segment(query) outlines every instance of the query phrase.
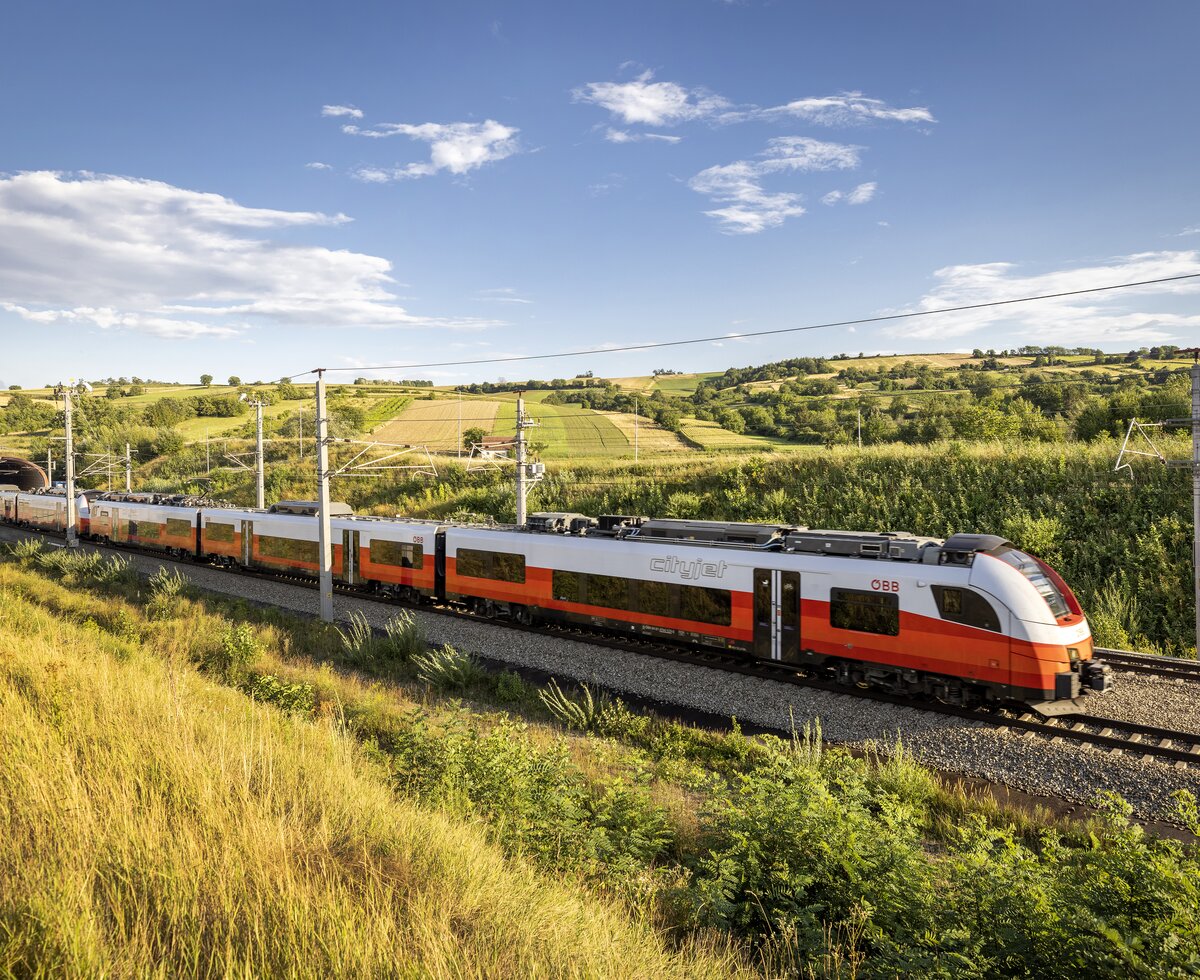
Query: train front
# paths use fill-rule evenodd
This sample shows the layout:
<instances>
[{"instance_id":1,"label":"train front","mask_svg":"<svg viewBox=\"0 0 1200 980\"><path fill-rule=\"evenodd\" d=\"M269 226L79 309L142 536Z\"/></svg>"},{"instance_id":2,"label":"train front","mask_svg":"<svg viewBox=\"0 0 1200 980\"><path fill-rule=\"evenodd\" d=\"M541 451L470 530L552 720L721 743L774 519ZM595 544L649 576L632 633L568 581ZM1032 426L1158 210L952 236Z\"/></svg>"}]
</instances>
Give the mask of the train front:
<instances>
[{"instance_id":1,"label":"train front","mask_svg":"<svg viewBox=\"0 0 1200 980\"><path fill-rule=\"evenodd\" d=\"M1053 568L1041 560L1005 542L978 554L971 568L970 584L1001 599L1010 611L1010 681L1013 697L1046 715L1071 713L1080 709L1077 700L1085 690L1104 692L1114 685L1110 667L1095 660L1090 627L1073 592Z\"/></svg>"}]
</instances>

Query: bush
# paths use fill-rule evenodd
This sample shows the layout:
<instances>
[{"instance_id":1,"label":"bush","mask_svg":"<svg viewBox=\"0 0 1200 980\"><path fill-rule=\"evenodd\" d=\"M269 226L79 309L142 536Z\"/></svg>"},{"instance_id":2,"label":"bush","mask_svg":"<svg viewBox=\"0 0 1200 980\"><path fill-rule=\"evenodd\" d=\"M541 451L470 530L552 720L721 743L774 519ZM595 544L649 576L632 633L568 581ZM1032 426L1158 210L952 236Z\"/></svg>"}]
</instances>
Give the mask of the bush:
<instances>
[{"instance_id":1,"label":"bush","mask_svg":"<svg viewBox=\"0 0 1200 980\"><path fill-rule=\"evenodd\" d=\"M227 682L236 683L248 667L258 660L263 652L263 645L253 627L247 623L230 624L227 626L220 639L218 648L202 659L202 666L215 673Z\"/></svg>"},{"instance_id":2,"label":"bush","mask_svg":"<svg viewBox=\"0 0 1200 980\"><path fill-rule=\"evenodd\" d=\"M471 655L455 650L448 643L440 648L414 655L412 659L418 678L433 687L445 690L464 690L482 679L486 674Z\"/></svg>"}]
</instances>

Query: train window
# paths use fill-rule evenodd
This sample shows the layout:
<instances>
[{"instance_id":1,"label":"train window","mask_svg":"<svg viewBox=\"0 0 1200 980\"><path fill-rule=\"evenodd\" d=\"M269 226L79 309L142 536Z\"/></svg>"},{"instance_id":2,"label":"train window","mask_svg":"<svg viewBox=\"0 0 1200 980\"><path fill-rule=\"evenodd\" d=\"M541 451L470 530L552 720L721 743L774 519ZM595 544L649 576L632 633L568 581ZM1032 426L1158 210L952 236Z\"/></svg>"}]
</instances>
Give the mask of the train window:
<instances>
[{"instance_id":1,"label":"train window","mask_svg":"<svg viewBox=\"0 0 1200 980\"><path fill-rule=\"evenodd\" d=\"M128 524L128 534L131 538L135 537L145 540L154 540L159 538L163 527L153 522L140 522L130 521Z\"/></svg>"},{"instance_id":2,"label":"train window","mask_svg":"<svg viewBox=\"0 0 1200 980\"><path fill-rule=\"evenodd\" d=\"M593 574L588 574L586 578L586 604L620 610L629 609L629 580L621 577Z\"/></svg>"},{"instance_id":3,"label":"train window","mask_svg":"<svg viewBox=\"0 0 1200 980\"><path fill-rule=\"evenodd\" d=\"M639 612L649 615L667 617L672 615L672 584L642 580L635 583L637 600L635 607Z\"/></svg>"},{"instance_id":4,"label":"train window","mask_svg":"<svg viewBox=\"0 0 1200 980\"><path fill-rule=\"evenodd\" d=\"M521 584L525 582L525 559L524 555L459 548L456 555L456 569L458 574L471 577L484 578Z\"/></svg>"},{"instance_id":5,"label":"train window","mask_svg":"<svg viewBox=\"0 0 1200 980\"><path fill-rule=\"evenodd\" d=\"M187 537L193 533L193 525L189 520L179 519L168 519L166 523L166 533L170 536L176 536Z\"/></svg>"},{"instance_id":6,"label":"train window","mask_svg":"<svg viewBox=\"0 0 1200 980\"><path fill-rule=\"evenodd\" d=\"M555 570L552 575L552 592L554 600L570 602L578 602L580 597L580 575L574 572Z\"/></svg>"},{"instance_id":7,"label":"train window","mask_svg":"<svg viewBox=\"0 0 1200 980\"><path fill-rule=\"evenodd\" d=\"M946 620L1000 633L1001 628L998 616L986 598L970 590L933 585L931 588L938 606L941 617Z\"/></svg>"},{"instance_id":8,"label":"train window","mask_svg":"<svg viewBox=\"0 0 1200 980\"><path fill-rule=\"evenodd\" d=\"M235 529L233 525L210 522L205 525L205 533L206 537L209 541L231 543L234 541L234 533Z\"/></svg>"},{"instance_id":9,"label":"train window","mask_svg":"<svg viewBox=\"0 0 1200 980\"><path fill-rule=\"evenodd\" d=\"M899 597L895 594L890 594L834 588L831 592L830 611L830 624L836 628L894 636L899 634Z\"/></svg>"},{"instance_id":10,"label":"train window","mask_svg":"<svg viewBox=\"0 0 1200 980\"><path fill-rule=\"evenodd\" d=\"M423 547L419 545L396 541L376 539L370 542L370 560L373 564L390 565L399 567L419 569L423 567Z\"/></svg>"},{"instance_id":11,"label":"train window","mask_svg":"<svg viewBox=\"0 0 1200 980\"><path fill-rule=\"evenodd\" d=\"M459 575L480 578L489 578L491 553L470 549L459 549L456 558L456 570Z\"/></svg>"},{"instance_id":12,"label":"train window","mask_svg":"<svg viewBox=\"0 0 1200 980\"><path fill-rule=\"evenodd\" d=\"M271 536L259 535L257 539L258 555L263 558L270 558L317 563L319 546L318 542Z\"/></svg>"},{"instance_id":13,"label":"train window","mask_svg":"<svg viewBox=\"0 0 1200 980\"><path fill-rule=\"evenodd\" d=\"M691 586L683 586L681 590L681 608L680 615L683 619L715 625L729 626L731 622L731 593L727 590L722 590Z\"/></svg>"},{"instance_id":14,"label":"train window","mask_svg":"<svg viewBox=\"0 0 1200 980\"><path fill-rule=\"evenodd\" d=\"M525 583L525 559L524 555L493 552L493 560L492 577L502 581L514 583Z\"/></svg>"}]
</instances>

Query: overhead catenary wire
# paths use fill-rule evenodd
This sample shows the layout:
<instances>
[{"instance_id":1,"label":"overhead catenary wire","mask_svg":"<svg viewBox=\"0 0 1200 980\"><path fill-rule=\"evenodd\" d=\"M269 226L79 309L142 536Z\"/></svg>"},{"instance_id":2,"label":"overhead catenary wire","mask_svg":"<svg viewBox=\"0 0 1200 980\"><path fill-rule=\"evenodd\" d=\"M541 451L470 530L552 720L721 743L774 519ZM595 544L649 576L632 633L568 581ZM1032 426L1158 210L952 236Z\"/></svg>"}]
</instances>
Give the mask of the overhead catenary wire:
<instances>
[{"instance_id":1,"label":"overhead catenary wire","mask_svg":"<svg viewBox=\"0 0 1200 980\"><path fill-rule=\"evenodd\" d=\"M572 357L597 356L609 354L676 347L733 340L887 322L1007 306L1053 299L1115 291L1144 286L1157 285L1200 278L1200 272L1188 274L1049 293L927 310L921 310L758 331L751 331L677 340L551 353L432 362L325 368L302 371L289 376L288 381L311 374L319 370L338 373L389 370L408 370L440 367L511 363Z\"/></svg>"}]
</instances>

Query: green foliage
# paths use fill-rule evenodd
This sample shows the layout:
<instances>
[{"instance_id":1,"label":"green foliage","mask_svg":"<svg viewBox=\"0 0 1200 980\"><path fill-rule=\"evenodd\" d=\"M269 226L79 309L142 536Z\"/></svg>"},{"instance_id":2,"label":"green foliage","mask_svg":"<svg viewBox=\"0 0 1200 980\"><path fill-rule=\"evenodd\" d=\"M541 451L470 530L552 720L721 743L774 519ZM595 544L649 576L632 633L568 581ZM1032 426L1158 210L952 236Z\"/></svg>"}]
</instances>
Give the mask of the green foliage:
<instances>
[{"instance_id":1,"label":"green foliage","mask_svg":"<svg viewBox=\"0 0 1200 980\"><path fill-rule=\"evenodd\" d=\"M43 550L42 539L30 537L10 544L7 547L9 554L19 561L25 562L35 560L40 556Z\"/></svg>"},{"instance_id":2,"label":"green foliage","mask_svg":"<svg viewBox=\"0 0 1200 980\"><path fill-rule=\"evenodd\" d=\"M359 610L351 612L347 629L336 628L336 632L341 642L345 655L352 659L366 659L374 650L376 641L373 630L364 613Z\"/></svg>"},{"instance_id":3,"label":"green foliage","mask_svg":"<svg viewBox=\"0 0 1200 980\"><path fill-rule=\"evenodd\" d=\"M313 712L316 702L315 690L312 685L304 682L285 683L273 674L262 674L254 676L241 686L243 691L255 700L273 705L286 712L305 715Z\"/></svg>"},{"instance_id":4,"label":"green foliage","mask_svg":"<svg viewBox=\"0 0 1200 980\"><path fill-rule=\"evenodd\" d=\"M166 618L175 610L177 601L186 594L190 585L188 577L179 569L168 570L165 566L160 566L156 572L151 575L148 581L151 597L147 607L150 618Z\"/></svg>"},{"instance_id":5,"label":"green foliage","mask_svg":"<svg viewBox=\"0 0 1200 980\"><path fill-rule=\"evenodd\" d=\"M385 621L384 628L386 639L381 645L381 652L385 658L403 661L411 660L414 656L427 650L428 642L423 626L414 614L408 610L403 610Z\"/></svg>"},{"instance_id":6,"label":"green foliage","mask_svg":"<svg viewBox=\"0 0 1200 980\"><path fill-rule=\"evenodd\" d=\"M448 643L441 647L413 655L411 659L419 679L435 688L451 691L461 691L481 681L486 674L471 655L454 649Z\"/></svg>"},{"instance_id":7,"label":"green foliage","mask_svg":"<svg viewBox=\"0 0 1200 980\"><path fill-rule=\"evenodd\" d=\"M552 677L547 686L538 692L539 698L550 714L568 727L588 731L594 729L598 716L598 705L588 685L580 684L574 697L562 691L556 680Z\"/></svg>"},{"instance_id":8,"label":"green foliage","mask_svg":"<svg viewBox=\"0 0 1200 980\"><path fill-rule=\"evenodd\" d=\"M235 683L244 675L245 671L261 657L265 648L251 624L244 623L229 623L221 634L217 646L206 654L202 659L201 666L211 671L227 682Z\"/></svg>"}]
</instances>

